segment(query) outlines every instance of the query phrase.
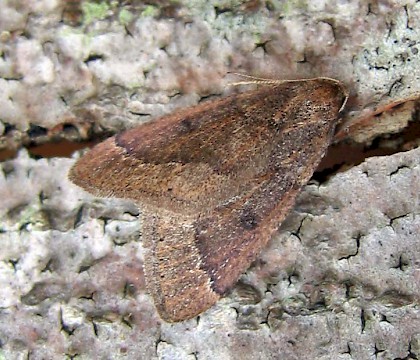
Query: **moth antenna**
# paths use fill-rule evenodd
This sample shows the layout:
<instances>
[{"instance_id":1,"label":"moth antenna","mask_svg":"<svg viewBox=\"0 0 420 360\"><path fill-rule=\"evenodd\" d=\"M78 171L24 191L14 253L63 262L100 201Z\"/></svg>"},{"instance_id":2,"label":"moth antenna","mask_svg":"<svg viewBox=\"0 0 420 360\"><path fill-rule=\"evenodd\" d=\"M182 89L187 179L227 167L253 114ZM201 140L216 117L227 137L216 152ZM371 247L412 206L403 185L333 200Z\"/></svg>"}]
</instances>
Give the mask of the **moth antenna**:
<instances>
[{"instance_id":1,"label":"moth antenna","mask_svg":"<svg viewBox=\"0 0 420 360\"><path fill-rule=\"evenodd\" d=\"M244 74L233 72L229 72L229 74L232 74L243 78L250 79L247 81L241 81L227 84L230 86L244 85L255 84L280 84L288 81L290 80L284 80L272 79L262 78Z\"/></svg>"},{"instance_id":2,"label":"moth antenna","mask_svg":"<svg viewBox=\"0 0 420 360\"><path fill-rule=\"evenodd\" d=\"M321 77L285 80L273 79L262 78L240 73L232 72L227 73L248 79L250 81L243 81L235 82L227 84L229 86L248 85L255 84L260 85L277 84L296 82L315 80L322 79L330 81L339 85L342 91L345 96L345 98L341 107L339 110L339 114L343 110L348 100L349 94L347 90L340 81L332 78L326 77Z\"/></svg>"}]
</instances>

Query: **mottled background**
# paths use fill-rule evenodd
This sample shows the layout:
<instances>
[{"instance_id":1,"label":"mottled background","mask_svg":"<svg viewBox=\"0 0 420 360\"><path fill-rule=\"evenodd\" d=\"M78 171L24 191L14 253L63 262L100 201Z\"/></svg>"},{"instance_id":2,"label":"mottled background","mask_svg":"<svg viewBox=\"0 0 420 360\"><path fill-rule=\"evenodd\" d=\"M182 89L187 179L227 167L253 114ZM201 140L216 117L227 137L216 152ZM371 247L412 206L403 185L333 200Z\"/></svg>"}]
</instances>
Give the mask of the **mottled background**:
<instances>
[{"instance_id":1,"label":"mottled background","mask_svg":"<svg viewBox=\"0 0 420 360\"><path fill-rule=\"evenodd\" d=\"M420 3L415 1L227 1L127 1L0 0L0 275L0 359L420 359L420 173L419 124L420 64ZM294 209L268 247L228 296L199 318L175 325L161 322L145 289L142 267L141 210L128 201L93 198L71 184L65 177L80 149L111 134L182 107L236 90L226 84L239 80L228 71L279 79L327 76L343 80L351 95L335 144L314 180L304 189Z\"/></svg>"}]
</instances>

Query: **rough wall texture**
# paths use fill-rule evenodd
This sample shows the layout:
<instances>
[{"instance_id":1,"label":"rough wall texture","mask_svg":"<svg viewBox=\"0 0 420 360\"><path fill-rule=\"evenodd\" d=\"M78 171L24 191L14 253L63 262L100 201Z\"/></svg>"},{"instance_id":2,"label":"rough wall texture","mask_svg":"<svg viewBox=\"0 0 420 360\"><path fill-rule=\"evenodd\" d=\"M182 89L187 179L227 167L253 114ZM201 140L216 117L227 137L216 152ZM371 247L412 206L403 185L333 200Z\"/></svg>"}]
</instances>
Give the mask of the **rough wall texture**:
<instances>
[{"instance_id":1,"label":"rough wall texture","mask_svg":"<svg viewBox=\"0 0 420 360\"><path fill-rule=\"evenodd\" d=\"M420 150L416 149L387 157L371 159L330 179L325 185L308 184L296 206L273 241L228 297L197 319L173 325L160 322L143 284L140 209L129 202L92 198L66 181L66 172L74 160L58 158L35 160L22 149L16 159L0 163L0 359L128 358L157 359L420 359L420 219ZM0 148L7 149L64 138L79 139L127 128L178 107L197 103L203 97L229 92L227 70L280 79L327 75L344 81L352 93L344 129L356 119L414 97L419 95L420 3L412 1L348 2L273 1L223 2L156 2L149 6L136 1L26 1L1 1L0 7ZM414 106L407 111L400 128L413 118ZM388 133L389 127L376 132Z\"/></svg>"},{"instance_id":2,"label":"rough wall texture","mask_svg":"<svg viewBox=\"0 0 420 360\"><path fill-rule=\"evenodd\" d=\"M65 1L53 0L33 1L3 1L0 16L0 92L0 148L18 147L21 143L42 142L61 137L87 138L89 128L95 132L120 130L178 107L196 103L201 97L222 92L225 88L227 70L280 79L325 76L341 79L349 88L353 96L349 105L348 121L364 112L368 114L388 105L420 94L419 26L420 6L416 1L379 1L375 2L353 1L307 1L210 1L158 2L151 6L135 1Z\"/></svg>"}]
</instances>

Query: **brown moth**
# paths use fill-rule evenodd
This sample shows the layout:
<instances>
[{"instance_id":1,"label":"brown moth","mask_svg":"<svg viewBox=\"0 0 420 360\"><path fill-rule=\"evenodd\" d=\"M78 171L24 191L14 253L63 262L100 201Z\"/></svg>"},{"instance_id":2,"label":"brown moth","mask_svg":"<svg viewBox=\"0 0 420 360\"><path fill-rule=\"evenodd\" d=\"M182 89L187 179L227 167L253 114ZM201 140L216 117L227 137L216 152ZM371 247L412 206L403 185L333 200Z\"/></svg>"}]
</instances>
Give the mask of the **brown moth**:
<instances>
[{"instance_id":1,"label":"brown moth","mask_svg":"<svg viewBox=\"0 0 420 360\"><path fill-rule=\"evenodd\" d=\"M340 82L326 77L306 80L284 81L262 81L257 89L195 106L144 124L110 138L94 147L75 164L68 175L73 182L88 191L99 196L129 198L140 204L143 211L143 237L147 252L145 256L145 273L148 290L153 297L158 311L164 320L174 322L192 318L210 307L235 284L239 277L256 258L286 216L302 186L308 182L331 141L339 113L347 99L347 93Z\"/></svg>"}]
</instances>

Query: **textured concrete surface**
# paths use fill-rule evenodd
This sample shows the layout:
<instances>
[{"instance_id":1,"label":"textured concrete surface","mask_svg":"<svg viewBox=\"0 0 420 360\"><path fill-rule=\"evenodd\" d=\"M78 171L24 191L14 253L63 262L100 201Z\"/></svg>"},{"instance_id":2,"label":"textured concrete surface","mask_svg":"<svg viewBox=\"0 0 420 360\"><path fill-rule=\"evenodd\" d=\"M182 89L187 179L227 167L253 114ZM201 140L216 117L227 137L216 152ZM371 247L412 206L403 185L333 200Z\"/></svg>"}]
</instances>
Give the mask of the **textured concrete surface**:
<instances>
[{"instance_id":1,"label":"textured concrete surface","mask_svg":"<svg viewBox=\"0 0 420 360\"><path fill-rule=\"evenodd\" d=\"M32 160L22 151L17 159L2 164L0 175L1 198L9 201L1 203L2 227L0 234L0 354L4 359L119 358L170 359L303 359L382 359L420 357L420 241L420 148L414 150L386 157L372 158L360 165L335 176L323 185L309 184L300 196L295 208L267 248L230 294L198 318L179 324L165 324L158 318L150 298L145 292L142 265L141 228L137 208L129 202L93 198L68 182L64 176L73 159Z\"/></svg>"},{"instance_id":2,"label":"textured concrete surface","mask_svg":"<svg viewBox=\"0 0 420 360\"><path fill-rule=\"evenodd\" d=\"M93 198L70 184L65 177L74 159L33 159L23 149L15 159L0 163L0 359L393 359L420 359L420 221L420 150L416 149L386 157L374 158L335 176L325 183L308 185L279 233L230 294L202 316L182 324L162 324L145 289L142 266L141 209L126 201ZM0 149L8 149L64 138L84 139L130 127L179 107L197 103L200 99L234 90L224 84L238 79L225 74L230 71L275 78L330 76L343 80L351 92L344 130L357 119L365 118L419 95L420 2L411 1L221 2L208 1L160 2L150 5L133 1L23 1L0 1ZM385 127L382 118L375 117L369 132L357 135L360 142L370 142L378 134L398 131L419 115L414 102L398 108Z\"/></svg>"},{"instance_id":3,"label":"textured concrete surface","mask_svg":"<svg viewBox=\"0 0 420 360\"><path fill-rule=\"evenodd\" d=\"M420 59L418 55L420 34L420 4L415 1L315 1L203 1L157 2L151 5L133 1L68 1L52 0L34 1L1 1L0 24L0 107L0 149L15 148L22 144L39 143L61 138L77 139L90 137L94 132L111 132L132 126L178 107L197 103L203 97L231 90L223 85L233 80L225 75L229 71L280 79L325 76L341 79L351 90L347 127L359 116L370 116L378 110L408 98L418 97L420 93Z\"/></svg>"}]
</instances>

